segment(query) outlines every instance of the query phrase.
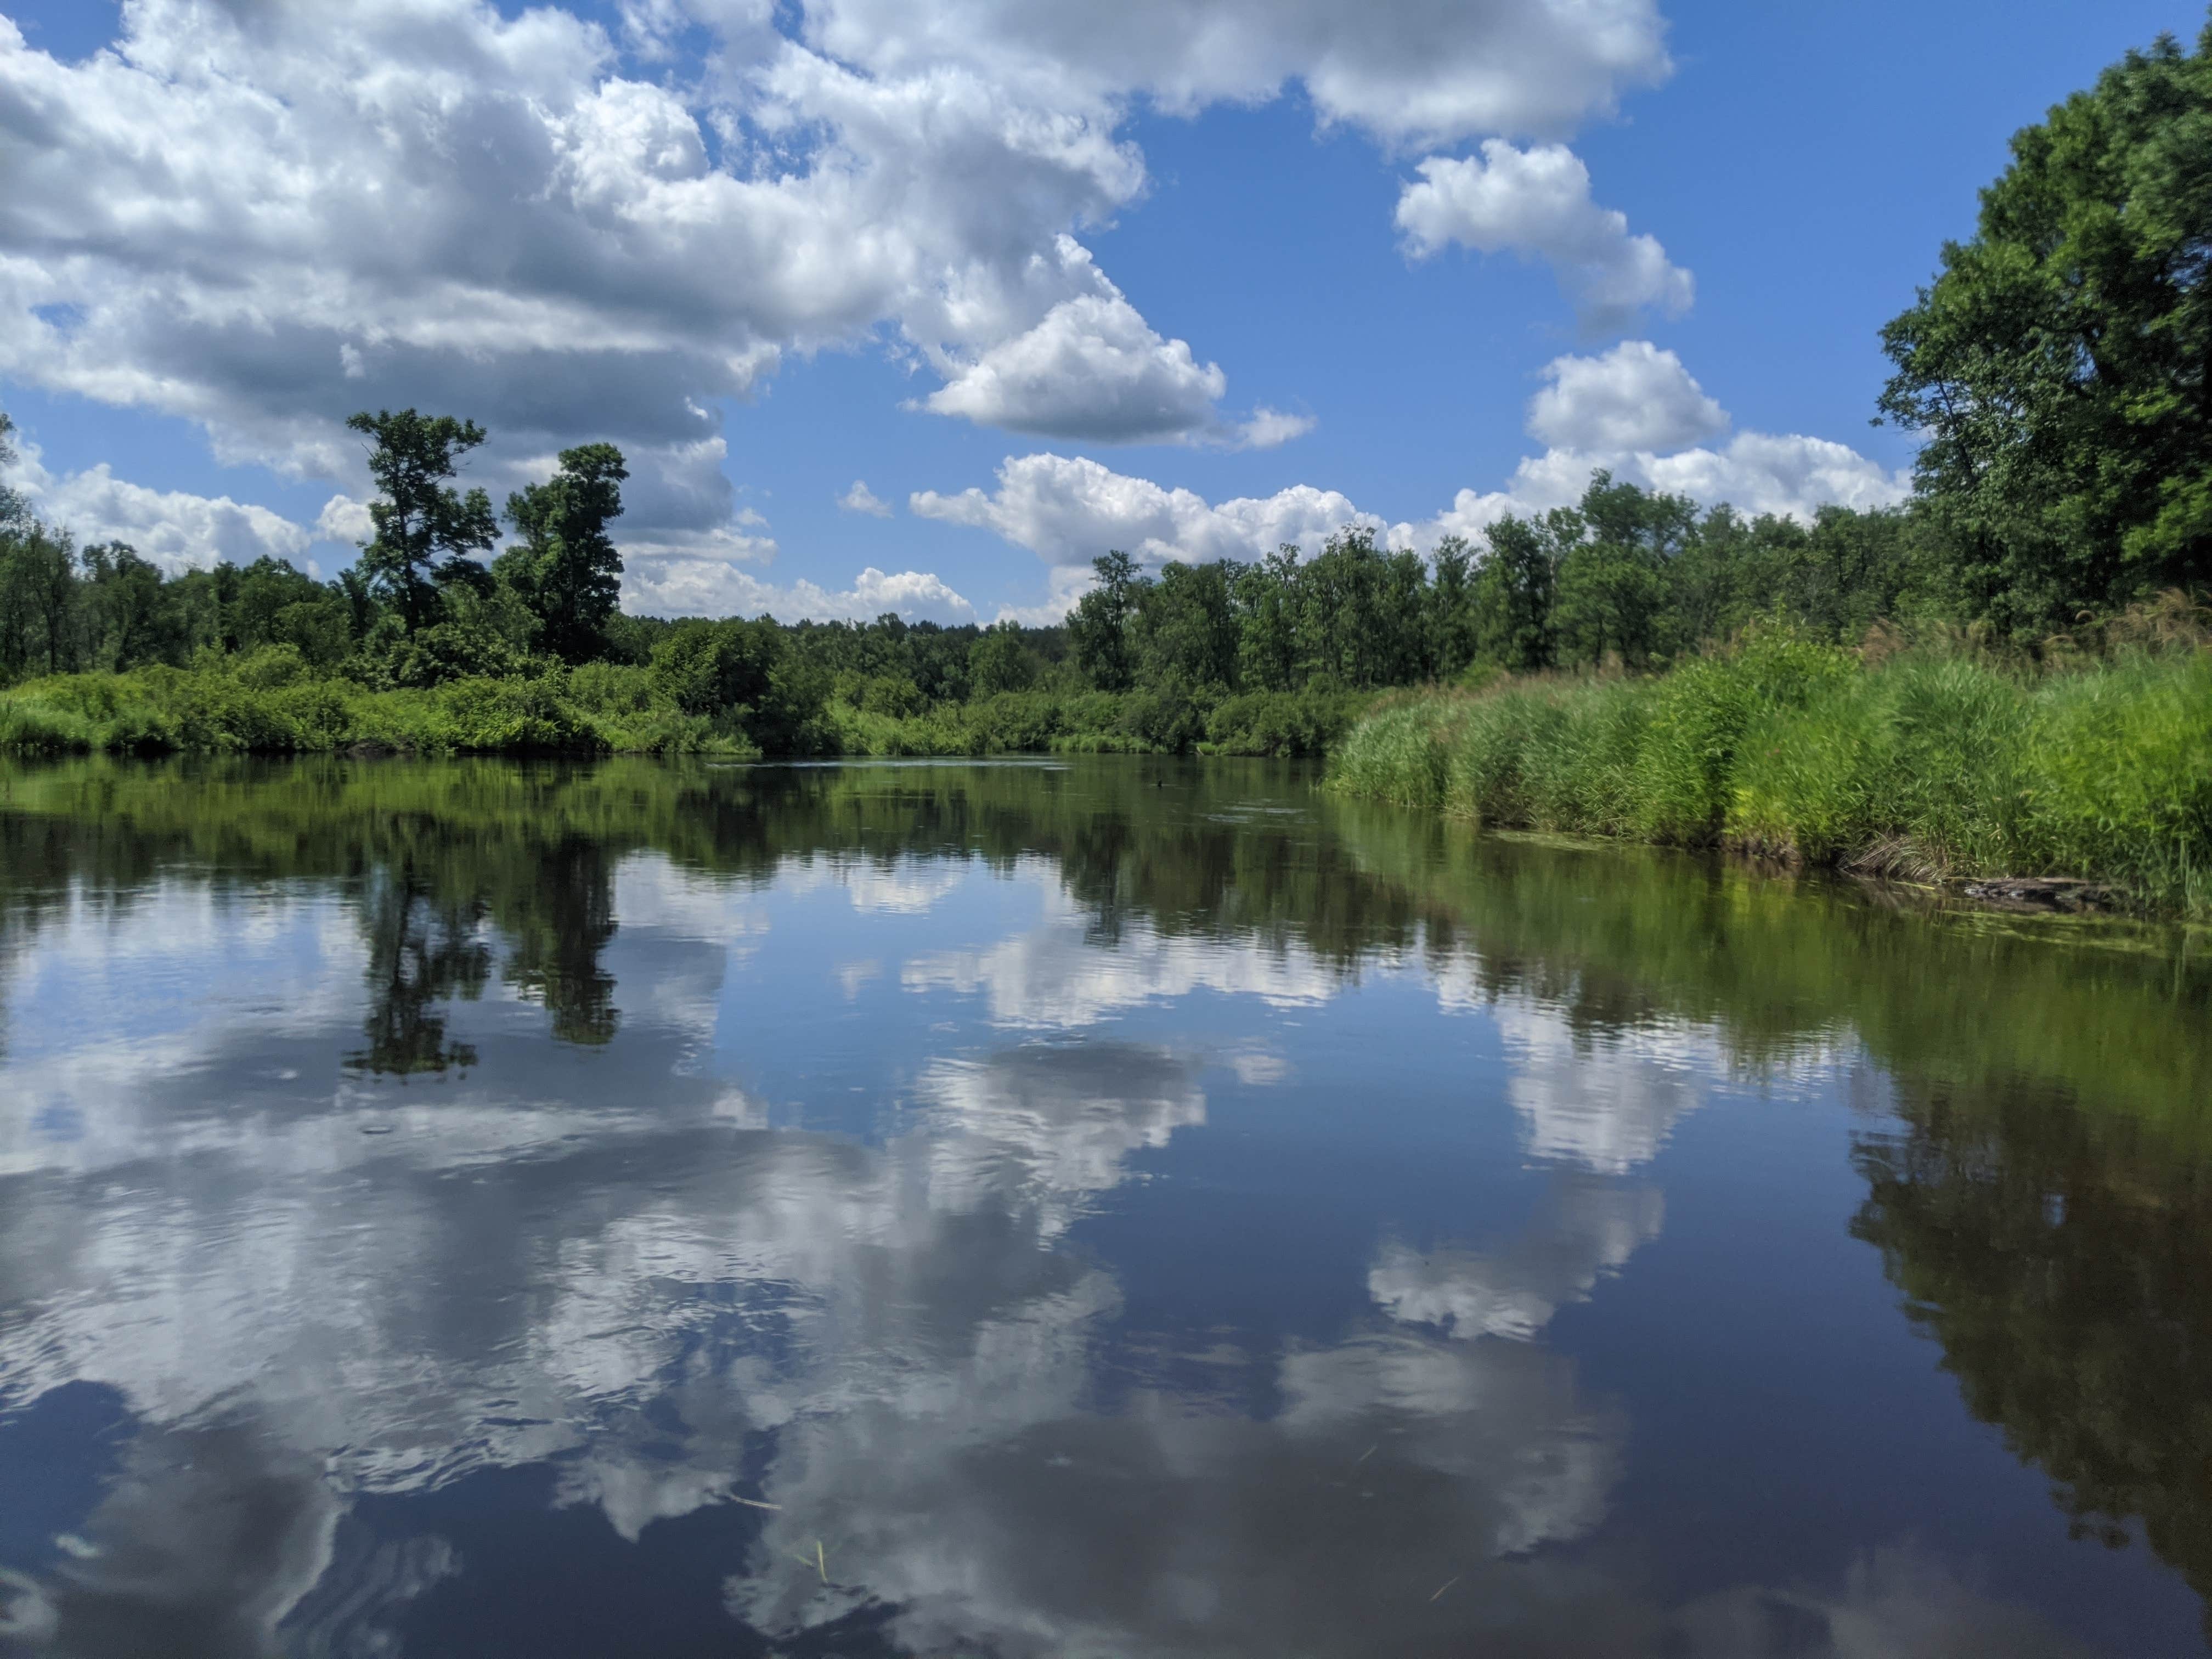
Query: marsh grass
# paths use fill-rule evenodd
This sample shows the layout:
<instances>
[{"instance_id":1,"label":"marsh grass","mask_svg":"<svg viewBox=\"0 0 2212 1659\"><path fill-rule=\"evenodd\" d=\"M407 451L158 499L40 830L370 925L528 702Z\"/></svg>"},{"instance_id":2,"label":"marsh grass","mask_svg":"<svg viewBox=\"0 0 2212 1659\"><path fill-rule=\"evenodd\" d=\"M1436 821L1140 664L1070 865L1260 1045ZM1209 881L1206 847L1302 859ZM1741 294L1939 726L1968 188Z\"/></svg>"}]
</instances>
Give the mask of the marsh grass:
<instances>
[{"instance_id":1,"label":"marsh grass","mask_svg":"<svg viewBox=\"0 0 2212 1659\"><path fill-rule=\"evenodd\" d=\"M2105 624L2100 654L2052 650L2039 661L2000 659L1954 641L1850 653L1770 631L1655 679L1524 680L1472 696L1443 692L1398 702L1361 721L1336 753L1331 784L1343 793L1437 809L1492 827L1616 836L1680 846L1726 846L1800 862L1932 878L1978 874L2083 876L2120 888L2147 908L2212 915L2212 650L2172 606L2133 629Z\"/></svg>"}]
</instances>

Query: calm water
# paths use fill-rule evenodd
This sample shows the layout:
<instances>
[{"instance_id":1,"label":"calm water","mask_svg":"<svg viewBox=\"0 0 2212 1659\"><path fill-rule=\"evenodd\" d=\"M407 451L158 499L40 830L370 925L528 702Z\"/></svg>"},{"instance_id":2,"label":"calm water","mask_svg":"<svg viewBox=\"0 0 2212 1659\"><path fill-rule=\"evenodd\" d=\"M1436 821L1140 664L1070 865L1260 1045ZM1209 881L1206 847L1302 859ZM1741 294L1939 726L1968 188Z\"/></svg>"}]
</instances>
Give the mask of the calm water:
<instances>
[{"instance_id":1,"label":"calm water","mask_svg":"<svg viewBox=\"0 0 2212 1659\"><path fill-rule=\"evenodd\" d=\"M0 777L0 1651L81 1655L1797 1656L2198 1655L2212 1574L2212 977L2201 940L1945 914L1674 856L1496 840L1322 798L1290 769L1105 760L1063 765L530 769L499 764L65 768Z\"/></svg>"}]
</instances>

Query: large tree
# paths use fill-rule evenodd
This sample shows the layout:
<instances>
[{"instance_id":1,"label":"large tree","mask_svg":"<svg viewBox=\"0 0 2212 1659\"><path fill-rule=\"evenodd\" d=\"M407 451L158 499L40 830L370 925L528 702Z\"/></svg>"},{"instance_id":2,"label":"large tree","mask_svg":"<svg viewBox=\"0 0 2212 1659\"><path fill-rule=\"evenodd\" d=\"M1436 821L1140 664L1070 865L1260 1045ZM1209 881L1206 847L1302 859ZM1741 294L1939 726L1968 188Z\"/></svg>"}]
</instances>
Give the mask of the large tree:
<instances>
[{"instance_id":1,"label":"large tree","mask_svg":"<svg viewBox=\"0 0 2212 1659\"><path fill-rule=\"evenodd\" d=\"M489 573L469 556L490 549L498 533L489 499L481 488L463 494L444 482L457 476L459 456L484 442L486 434L477 424L446 416L426 416L412 409L355 414L347 425L374 440L368 466L382 495L369 508L376 533L362 546L359 562L374 585L397 608L408 634L436 619L442 609L443 590L455 585L478 586L489 580Z\"/></svg>"},{"instance_id":2,"label":"large tree","mask_svg":"<svg viewBox=\"0 0 2212 1659\"><path fill-rule=\"evenodd\" d=\"M1925 436L1918 463L1919 487L1958 544L1964 600L2010 631L2031 631L2160 586L2200 584L2212 575L2212 27L2189 55L2170 36L2126 58L2012 139L2010 167L1983 193L1976 236L1943 248L1940 276L1882 334L1896 370L1881 400L1888 418Z\"/></svg>"},{"instance_id":3,"label":"large tree","mask_svg":"<svg viewBox=\"0 0 2212 1659\"><path fill-rule=\"evenodd\" d=\"M623 510L619 485L629 477L621 452L610 443L594 443L561 451L555 476L546 483L529 485L508 497L506 517L522 541L501 556L496 568L520 595L538 621L539 645L571 664L592 660L605 653L607 627L617 607L622 561L606 527Z\"/></svg>"},{"instance_id":4,"label":"large tree","mask_svg":"<svg viewBox=\"0 0 2212 1659\"><path fill-rule=\"evenodd\" d=\"M1129 628L1141 581L1136 563L1128 555L1116 549L1092 561L1097 584L1078 602L1068 619L1069 637L1078 666L1097 689L1111 691L1125 690L1133 684L1134 665Z\"/></svg>"}]
</instances>

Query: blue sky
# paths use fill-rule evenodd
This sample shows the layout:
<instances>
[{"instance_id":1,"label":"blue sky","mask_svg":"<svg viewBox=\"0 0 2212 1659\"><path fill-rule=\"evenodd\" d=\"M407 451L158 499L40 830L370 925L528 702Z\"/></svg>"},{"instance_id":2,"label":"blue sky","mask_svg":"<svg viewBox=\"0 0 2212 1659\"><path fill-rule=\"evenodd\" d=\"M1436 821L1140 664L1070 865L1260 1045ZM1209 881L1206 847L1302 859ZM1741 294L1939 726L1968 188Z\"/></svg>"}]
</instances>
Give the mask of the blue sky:
<instances>
[{"instance_id":1,"label":"blue sky","mask_svg":"<svg viewBox=\"0 0 2212 1659\"><path fill-rule=\"evenodd\" d=\"M646 609L1049 617L1109 544L1158 559L1249 553L1360 516L1411 546L1567 495L1590 465L1773 511L1895 498L1911 457L1905 435L1868 426L1884 368L1875 336L1971 217L2012 131L2163 29L2192 40L2205 14L2184 0L1783 7L1647 0L1376 0L1358 8L1323 0L629 0L548 15L424 0L410 35L368 3L301 0L0 0L22 44L0 38L0 398L27 440L17 482L82 536L123 535L177 565L276 550L331 572L349 556L367 486L339 422L361 401L451 408L495 428L471 473L502 493L562 444L611 436L635 457L629 603ZM877 510L838 504L862 480Z\"/></svg>"}]
</instances>

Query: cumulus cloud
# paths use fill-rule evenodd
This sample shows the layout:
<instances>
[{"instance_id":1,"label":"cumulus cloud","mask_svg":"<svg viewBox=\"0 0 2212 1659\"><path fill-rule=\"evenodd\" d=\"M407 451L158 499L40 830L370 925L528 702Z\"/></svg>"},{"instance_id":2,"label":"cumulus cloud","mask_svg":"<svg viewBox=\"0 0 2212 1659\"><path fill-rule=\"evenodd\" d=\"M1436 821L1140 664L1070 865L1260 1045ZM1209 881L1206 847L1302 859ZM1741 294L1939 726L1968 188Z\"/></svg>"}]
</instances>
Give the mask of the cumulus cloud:
<instances>
[{"instance_id":1,"label":"cumulus cloud","mask_svg":"<svg viewBox=\"0 0 2212 1659\"><path fill-rule=\"evenodd\" d=\"M1188 489L1167 489L1147 479L1115 472L1093 459L1042 453L1007 459L998 470L998 488L990 494L975 487L951 496L927 490L912 495L908 507L918 516L987 529L1059 566L1083 567L1110 547L1148 561L1249 558L1272 551L1282 543L1316 543L1353 523L1381 526L1381 520L1360 513L1342 493L1297 484L1265 498L1237 498L1211 505Z\"/></svg>"},{"instance_id":2,"label":"cumulus cloud","mask_svg":"<svg viewBox=\"0 0 2212 1659\"><path fill-rule=\"evenodd\" d=\"M1575 504L1598 469L1648 489L1689 496L1700 502L1809 520L1826 503L1866 510L1896 504L1910 494L1910 479L1835 441L1800 434L1739 433L1716 448L1703 444L1728 431L1729 418L1673 352L1632 340L1596 356L1563 356L1547 366L1528 410L1528 430L1548 447L1522 460L1503 489L1461 489L1450 505L1427 520L1389 524L1338 491L1297 483L1267 497L1209 502L1194 491L1115 471L1093 459L1041 453L1006 459L998 469L996 489L917 492L908 501L915 515L986 530L1037 554L1052 568L1043 603L1002 609L1001 617L1034 624L1057 622L1090 586L1089 562L1115 548L1151 562L1259 557L1287 543L1311 551L1333 534L1355 526L1382 531L1390 544L1429 552L1447 535L1474 538L1503 517Z\"/></svg>"},{"instance_id":3,"label":"cumulus cloud","mask_svg":"<svg viewBox=\"0 0 2212 1659\"><path fill-rule=\"evenodd\" d=\"M850 488L838 497L837 505L843 511L882 518L890 517L892 510L889 504L874 495L864 480L855 479Z\"/></svg>"},{"instance_id":4,"label":"cumulus cloud","mask_svg":"<svg viewBox=\"0 0 2212 1659\"><path fill-rule=\"evenodd\" d=\"M981 65L1003 84L1056 86L1062 98L1116 98L1139 92L1171 111L1188 113L1213 102L1259 103L1298 82L1323 123L1358 125L1391 145L1428 146L1482 133L1559 132L1613 106L1622 88L1658 82L1669 72L1662 21L1654 0L1579 0L1573 5L1495 0L1448 6L1393 0L1349 9L1331 0L1079 0L1045 6L1005 0L817 0L807 9L809 38L835 57L890 74L933 64Z\"/></svg>"},{"instance_id":5,"label":"cumulus cloud","mask_svg":"<svg viewBox=\"0 0 2212 1659\"><path fill-rule=\"evenodd\" d=\"M1212 423L1214 403L1226 392L1226 377L1216 363L1197 364L1187 342L1164 340L1121 295L1079 296L1056 306L1030 331L994 346L923 403L930 410L1023 433L1080 437L1109 443L1174 439Z\"/></svg>"},{"instance_id":6,"label":"cumulus cloud","mask_svg":"<svg viewBox=\"0 0 2212 1659\"><path fill-rule=\"evenodd\" d=\"M1541 371L1545 384L1530 401L1528 428L1550 447L1520 462L1505 488L1491 491L1462 489L1450 506L1429 521L1394 526L1393 542L1427 549L1447 534L1473 537L1508 514L1530 514L1575 503L1596 469L1650 489L1688 496L1708 506L1727 502L1748 515L1769 514L1808 520L1828 503L1866 510L1897 504L1911 491L1909 471L1892 471L1842 443L1808 435L1742 432L1717 447L1705 444L1728 429L1729 419L1674 355L1643 341L1629 341L1598 356L1562 356Z\"/></svg>"},{"instance_id":7,"label":"cumulus cloud","mask_svg":"<svg viewBox=\"0 0 2212 1659\"><path fill-rule=\"evenodd\" d=\"M1546 385L1530 402L1528 431L1553 447L1589 452L1640 450L1672 451L1716 435L1728 428L1728 416L1691 376L1674 352L1657 349L1648 341L1627 341L1598 357L1560 356L1541 371Z\"/></svg>"},{"instance_id":8,"label":"cumulus cloud","mask_svg":"<svg viewBox=\"0 0 2212 1659\"><path fill-rule=\"evenodd\" d=\"M623 600L625 609L646 615L771 616L786 622L803 619L866 621L891 612L908 620L927 619L952 623L975 620L975 606L934 574L908 570L889 574L872 567L863 569L847 589L832 590L803 579L784 586L768 582L723 559L678 554L633 561L624 571Z\"/></svg>"},{"instance_id":9,"label":"cumulus cloud","mask_svg":"<svg viewBox=\"0 0 2212 1659\"><path fill-rule=\"evenodd\" d=\"M1488 254L1507 250L1547 260L1573 299L1587 331L1601 332L1627 326L1644 307L1674 317L1689 309L1695 289L1691 274L1671 264L1659 241L1647 234L1631 234L1626 215L1595 204L1587 166L1565 145L1546 144L1524 149L1495 138L1483 144L1479 158L1430 157L1417 165L1420 181L1404 185L1395 216L1413 257L1428 258L1454 242Z\"/></svg>"},{"instance_id":10,"label":"cumulus cloud","mask_svg":"<svg viewBox=\"0 0 2212 1659\"><path fill-rule=\"evenodd\" d=\"M1255 449L1274 447L1311 432L1317 422L1310 416L1290 413L1263 407L1255 410L1252 417L1231 428L1228 441L1232 447Z\"/></svg>"},{"instance_id":11,"label":"cumulus cloud","mask_svg":"<svg viewBox=\"0 0 2212 1659\"><path fill-rule=\"evenodd\" d=\"M633 458L631 529L644 544L750 557L746 540L716 542L738 500L722 470L715 400L747 395L788 356L884 341L945 380L925 406L1018 430L1096 441L1169 436L1260 447L1295 434L1297 416L1220 416L1221 368L1149 327L1071 236L1139 198L1146 171L1120 128L1138 99L1182 112L1304 88L1322 123L1353 123L1392 147L1452 142L1483 132L1560 132L1668 70L1655 0L1489 0L1458 8L1391 0L1351 13L1328 0L1033 6L1006 0L819 0L787 10L747 0L632 0L617 33L558 5L507 14L475 0L262 0L247 12L185 0L137 0L112 49L64 64L0 18L0 97L15 138L0 216L0 374L21 382L198 422L222 461L260 460L360 491L361 454L338 423L354 408L413 405L466 412L495 433L477 470L495 494L520 481L522 461L583 437L611 437Z\"/></svg>"},{"instance_id":12,"label":"cumulus cloud","mask_svg":"<svg viewBox=\"0 0 2212 1659\"><path fill-rule=\"evenodd\" d=\"M37 444L19 440L17 459L3 478L44 520L73 534L81 544L122 540L173 574L226 561L246 564L263 556L298 560L320 534L265 507L179 491L161 491L116 477L106 463L60 477L46 469Z\"/></svg>"}]
</instances>

